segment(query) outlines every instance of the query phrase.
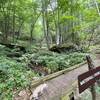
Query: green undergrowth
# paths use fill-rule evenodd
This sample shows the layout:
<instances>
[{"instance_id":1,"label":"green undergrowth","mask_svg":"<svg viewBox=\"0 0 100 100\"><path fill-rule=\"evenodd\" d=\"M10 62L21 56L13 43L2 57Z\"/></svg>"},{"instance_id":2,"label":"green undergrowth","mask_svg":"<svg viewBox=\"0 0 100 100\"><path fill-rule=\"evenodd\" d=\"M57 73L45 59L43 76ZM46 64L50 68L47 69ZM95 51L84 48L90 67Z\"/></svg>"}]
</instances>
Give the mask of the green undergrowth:
<instances>
[{"instance_id":1,"label":"green undergrowth","mask_svg":"<svg viewBox=\"0 0 100 100\"><path fill-rule=\"evenodd\" d=\"M81 100L92 100L92 96L89 88L88 89L84 91L81 95ZM96 96L96 100L100 100L100 86L96 85L95 86Z\"/></svg>"},{"instance_id":2,"label":"green undergrowth","mask_svg":"<svg viewBox=\"0 0 100 100\"><path fill-rule=\"evenodd\" d=\"M36 64L40 66L43 66L49 68L47 69L51 69L52 72L54 72L65 69L66 68L68 68L72 66L80 63L84 61L85 55L86 54L78 52L70 53L66 53L60 54L48 51L38 51L40 52L30 54L26 54L22 56L24 57L18 58L23 62L28 62L29 63L31 61Z\"/></svg>"},{"instance_id":3,"label":"green undergrowth","mask_svg":"<svg viewBox=\"0 0 100 100\"><path fill-rule=\"evenodd\" d=\"M35 74L34 73L34 72L30 70L27 70L27 68L25 68L26 64L17 62L17 61L10 59L6 58L8 57L1 56L0 59L0 100L12 100L13 92L15 92L20 89L26 87L30 82L33 77L37 75Z\"/></svg>"},{"instance_id":4,"label":"green undergrowth","mask_svg":"<svg viewBox=\"0 0 100 100\"><path fill-rule=\"evenodd\" d=\"M68 53L64 53L60 54L45 50L41 50L35 51L30 53L28 52L21 57L15 58L16 59L7 57L7 54L9 54L9 52L14 52L14 50L12 49L10 49L2 45L0 45L0 100L13 100L13 93L23 88L27 87L30 83L32 79L34 76L38 76L38 74L32 70L28 68L28 64L32 61L33 62L37 65L39 66L46 67L46 68L51 70L52 72L53 73L63 69L68 68L72 66L80 63L84 61L85 54L80 52Z\"/></svg>"}]
</instances>

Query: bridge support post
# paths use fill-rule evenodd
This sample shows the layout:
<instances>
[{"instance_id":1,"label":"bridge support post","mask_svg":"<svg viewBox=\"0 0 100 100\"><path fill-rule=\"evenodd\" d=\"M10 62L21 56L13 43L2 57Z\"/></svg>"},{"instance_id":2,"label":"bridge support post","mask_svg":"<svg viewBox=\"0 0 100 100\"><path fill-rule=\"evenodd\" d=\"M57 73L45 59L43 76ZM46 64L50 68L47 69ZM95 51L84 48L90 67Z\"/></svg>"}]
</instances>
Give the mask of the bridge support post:
<instances>
[{"instance_id":1,"label":"bridge support post","mask_svg":"<svg viewBox=\"0 0 100 100\"><path fill-rule=\"evenodd\" d=\"M88 69L90 70L94 68L93 62L90 56L89 55L87 56L86 57L88 65ZM92 96L92 100L96 100L96 95L95 84L91 86L90 89Z\"/></svg>"}]
</instances>

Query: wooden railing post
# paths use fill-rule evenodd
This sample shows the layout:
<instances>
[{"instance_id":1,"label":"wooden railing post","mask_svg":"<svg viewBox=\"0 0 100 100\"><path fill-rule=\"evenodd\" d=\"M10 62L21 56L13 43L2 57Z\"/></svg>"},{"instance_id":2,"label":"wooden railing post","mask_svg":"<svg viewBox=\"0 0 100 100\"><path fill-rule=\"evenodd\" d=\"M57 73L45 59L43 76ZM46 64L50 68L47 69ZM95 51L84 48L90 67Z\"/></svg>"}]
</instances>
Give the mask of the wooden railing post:
<instances>
[{"instance_id":1,"label":"wooden railing post","mask_svg":"<svg viewBox=\"0 0 100 100\"><path fill-rule=\"evenodd\" d=\"M94 68L93 62L90 56L89 55L87 56L86 57L88 65L88 69L90 70ZM92 100L96 100L96 95L95 84L91 86L90 89L92 96Z\"/></svg>"}]
</instances>

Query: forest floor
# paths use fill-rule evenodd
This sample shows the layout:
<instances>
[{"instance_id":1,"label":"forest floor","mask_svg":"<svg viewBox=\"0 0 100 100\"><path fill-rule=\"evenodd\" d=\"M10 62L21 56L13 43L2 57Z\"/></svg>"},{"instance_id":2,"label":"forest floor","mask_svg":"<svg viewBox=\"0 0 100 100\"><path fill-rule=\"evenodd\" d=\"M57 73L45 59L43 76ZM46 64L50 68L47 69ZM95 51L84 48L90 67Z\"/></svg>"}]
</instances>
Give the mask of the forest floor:
<instances>
[{"instance_id":1,"label":"forest floor","mask_svg":"<svg viewBox=\"0 0 100 100\"><path fill-rule=\"evenodd\" d=\"M41 96L39 100L55 100L59 100L59 99L65 91L69 89L71 86L72 88L72 82L73 84L76 80L77 82L77 79L78 75L79 75L87 71L88 71L88 67L86 63L85 65L83 65L80 67L71 71L60 76L46 82L48 86L48 88L47 93L45 93ZM29 95L26 96L26 94L31 94L29 93L28 93L23 90L22 97L21 95L18 97L14 99L17 100L27 100L30 98L28 97ZM98 57L94 60L94 63L95 67L99 66L100 64L100 59L99 58L100 56L96 56ZM96 97L99 98L99 96ZM81 99L84 100L86 99ZM99 100L100 100L100 99L96 99ZM56 99L55 98L56 96Z\"/></svg>"},{"instance_id":2,"label":"forest floor","mask_svg":"<svg viewBox=\"0 0 100 100\"><path fill-rule=\"evenodd\" d=\"M1 68L2 72L6 72L4 71L10 72L5 75L5 76L9 76L9 80L7 77L6 80L5 78L6 82L2 82L1 87L2 91L8 90L7 93L4 94L3 92L1 92L2 98L6 98L10 100L11 100L10 98L14 97L13 100L29 100L30 95L31 97L31 93L34 89L33 88L31 92L29 89L25 89L29 86L31 86L32 80L36 80L33 78L37 78L46 77L44 76L39 76L39 74L44 75L44 72L38 69L36 70L38 71L37 73L30 69L30 68L34 68L35 66L41 68L39 67L47 68L47 72L49 72L49 68L52 73L49 74L55 73L64 69L70 68L71 67L84 61L85 59L86 53L77 52L67 53L60 53L62 54L52 52L50 51L42 50L29 52L28 50L26 53L26 50L22 52L21 47L17 46L10 45L11 47L13 46L13 48L9 48L5 46L1 45L1 49L0 50L3 52L0 52L2 57L1 58ZM64 73L64 74L50 80L46 82L48 86L48 88L47 93L44 93L40 98L40 100L59 100L59 99L65 91L67 91L77 79L78 75L79 75L87 71L88 70L88 66L86 64L84 65L73 70L69 72ZM97 66L100 65L100 56L97 55L95 60L94 58L93 61L96 63L93 65ZM4 70L2 69L2 65L4 65ZM4 75L3 76L1 79L3 80L4 78ZM10 96L9 93L12 93ZM0 99L1 100L6 100L4 99ZM92 54L89 52L88 52L88 53ZM92 57L95 58L95 56ZM17 53L17 58L16 56ZM9 89L14 89L12 90ZM9 71L8 69L9 67ZM2 95L3 93L4 95ZM6 66L7 65L9 66ZM12 83L14 84L11 84Z\"/></svg>"},{"instance_id":3,"label":"forest floor","mask_svg":"<svg viewBox=\"0 0 100 100\"><path fill-rule=\"evenodd\" d=\"M80 63L84 61L84 58L86 54L82 52L78 52L64 53L60 53L62 54L52 52L44 49L42 50L41 50L37 48L32 49L32 51L15 44L7 44L5 45L1 44L0 47L0 77L0 100L12 100L13 96L14 95L18 93L20 92L18 91L22 91L19 95L23 95L23 91L24 93L25 95L26 90L22 90L26 88L31 84L32 80L37 80L37 79L45 76L46 75L58 72L59 71L72 67L72 66ZM34 70L35 66L37 69L38 70ZM25 99L21 99L19 100L23 100ZM26 96L22 96L24 97ZM27 98L26 100L28 100Z\"/></svg>"}]
</instances>

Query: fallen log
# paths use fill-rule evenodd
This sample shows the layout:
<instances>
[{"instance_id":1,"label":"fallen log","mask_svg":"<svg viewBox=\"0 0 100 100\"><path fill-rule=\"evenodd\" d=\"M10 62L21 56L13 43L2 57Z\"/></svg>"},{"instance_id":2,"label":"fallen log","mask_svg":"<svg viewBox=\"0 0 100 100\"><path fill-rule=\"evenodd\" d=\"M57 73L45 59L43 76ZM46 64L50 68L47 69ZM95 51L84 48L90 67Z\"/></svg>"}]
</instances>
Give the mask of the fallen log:
<instances>
[{"instance_id":1,"label":"fallen log","mask_svg":"<svg viewBox=\"0 0 100 100\"><path fill-rule=\"evenodd\" d=\"M8 43L0 43L1 45L5 45L7 47L12 49L17 48L19 48L21 52L22 50L25 54L26 52L26 48L22 46L17 44L10 43L6 44Z\"/></svg>"},{"instance_id":2,"label":"fallen log","mask_svg":"<svg viewBox=\"0 0 100 100\"><path fill-rule=\"evenodd\" d=\"M53 46L48 50L59 53L66 52L72 52L79 51L76 46L72 45L55 45Z\"/></svg>"}]
</instances>

